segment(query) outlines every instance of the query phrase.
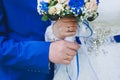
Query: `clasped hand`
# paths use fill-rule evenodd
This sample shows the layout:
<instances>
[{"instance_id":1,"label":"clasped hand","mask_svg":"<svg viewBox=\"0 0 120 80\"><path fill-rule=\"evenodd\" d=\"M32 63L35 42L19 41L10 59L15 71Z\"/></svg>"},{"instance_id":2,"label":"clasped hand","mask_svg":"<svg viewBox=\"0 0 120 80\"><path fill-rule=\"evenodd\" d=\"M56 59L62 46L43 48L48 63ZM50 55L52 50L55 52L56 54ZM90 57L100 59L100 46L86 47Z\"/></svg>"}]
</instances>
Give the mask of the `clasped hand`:
<instances>
[{"instance_id":1,"label":"clasped hand","mask_svg":"<svg viewBox=\"0 0 120 80\"><path fill-rule=\"evenodd\" d=\"M73 58L76 54L76 52L79 48L80 46L75 42L73 42L65 41L64 38L70 36L74 36L76 34L78 23L77 25L77 20L75 18L71 17L66 17L62 18L56 21L56 22L53 26L53 31L54 35L60 39L62 40L52 42L50 46L49 56L49 60L54 63L63 64L69 64Z\"/></svg>"}]
</instances>

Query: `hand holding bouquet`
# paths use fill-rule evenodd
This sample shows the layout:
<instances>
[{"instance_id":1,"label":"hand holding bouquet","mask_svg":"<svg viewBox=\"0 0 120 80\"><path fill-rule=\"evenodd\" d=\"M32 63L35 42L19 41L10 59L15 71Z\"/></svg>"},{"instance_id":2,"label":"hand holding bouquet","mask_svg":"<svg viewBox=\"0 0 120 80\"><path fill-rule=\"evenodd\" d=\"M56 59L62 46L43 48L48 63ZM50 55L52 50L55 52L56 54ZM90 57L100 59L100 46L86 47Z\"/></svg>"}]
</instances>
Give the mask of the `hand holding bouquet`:
<instances>
[{"instance_id":1,"label":"hand holding bouquet","mask_svg":"<svg viewBox=\"0 0 120 80\"><path fill-rule=\"evenodd\" d=\"M46 21L46 20L50 19L49 20L55 21L54 26L52 24L52 28L53 30L49 32L54 32L55 36L60 37L58 38L64 39L68 41L72 41L72 43L75 39L75 37L73 36L77 30L77 29L79 30L78 33L81 32L76 26L80 23L84 23L84 21L91 21L95 19L98 15L97 10L96 12L98 1L98 0L97 1L97 5L95 0L95 4L91 3L90 1L78 0L38 0L38 11L41 16L42 14L42 20ZM54 78L54 80L69 80L67 79L73 80L78 79L79 71L79 65L78 58L78 54L77 54L73 56L70 55L71 51L69 50L65 50L65 56L63 56L65 61L69 62L70 64L66 66L67 65L63 65L55 64L56 66ZM63 33L62 37L61 37L56 34L60 33L58 34ZM71 36L70 32L74 32L74 34L72 34L72 37L67 37L70 36ZM63 77L64 75L65 77L67 72L67 78ZM48 34L50 37L52 36L48 33ZM66 35L65 35L66 33L68 34ZM70 35L68 35L69 32ZM76 52L75 49L74 52ZM74 21L71 20L73 19ZM51 39L53 39L52 37ZM60 24L57 24L58 23ZM62 79L63 78L65 79Z\"/></svg>"}]
</instances>

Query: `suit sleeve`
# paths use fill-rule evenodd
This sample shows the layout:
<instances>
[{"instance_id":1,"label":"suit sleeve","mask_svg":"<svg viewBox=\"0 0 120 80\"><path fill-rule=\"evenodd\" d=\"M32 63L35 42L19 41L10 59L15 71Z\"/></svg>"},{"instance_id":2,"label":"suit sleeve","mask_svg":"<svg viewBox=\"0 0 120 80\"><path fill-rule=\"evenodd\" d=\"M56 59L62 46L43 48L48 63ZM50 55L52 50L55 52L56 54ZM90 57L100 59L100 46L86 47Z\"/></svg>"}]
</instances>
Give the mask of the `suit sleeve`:
<instances>
[{"instance_id":1,"label":"suit sleeve","mask_svg":"<svg viewBox=\"0 0 120 80\"><path fill-rule=\"evenodd\" d=\"M8 36L7 35L6 27L4 21L4 15L1 2L0 3L0 65L5 66L21 69L26 70L34 70L43 72L48 73L49 71L49 58L48 60L49 52L49 48L50 44L49 42L35 41L16 41Z\"/></svg>"}]
</instances>

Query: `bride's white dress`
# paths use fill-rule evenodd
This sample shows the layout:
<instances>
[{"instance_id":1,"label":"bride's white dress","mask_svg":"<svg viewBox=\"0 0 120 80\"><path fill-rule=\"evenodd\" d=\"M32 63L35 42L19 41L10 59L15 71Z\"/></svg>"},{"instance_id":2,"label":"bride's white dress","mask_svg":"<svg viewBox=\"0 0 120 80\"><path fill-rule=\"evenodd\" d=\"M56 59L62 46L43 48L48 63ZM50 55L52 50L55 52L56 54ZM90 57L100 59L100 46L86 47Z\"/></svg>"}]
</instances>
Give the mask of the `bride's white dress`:
<instances>
[{"instance_id":1,"label":"bride's white dress","mask_svg":"<svg viewBox=\"0 0 120 80\"><path fill-rule=\"evenodd\" d=\"M90 23L92 28L93 28L94 33L93 38L91 38L87 39L87 43L91 43L85 48L85 47L81 45L81 48L79 50L79 55L80 69L79 80L120 80L120 43L114 43L110 42L109 43L109 38L115 35L120 35L120 0L100 0L99 9L98 7L99 16L96 20ZM54 80L69 80L68 76L65 72L64 68L63 71L58 71L58 73L55 73L55 77ZM91 40L92 41L94 42L92 44ZM93 41L94 38L95 41ZM104 41L106 42L101 42ZM86 49L87 51L84 50ZM77 79L72 79L75 80ZM106 41L107 39L108 41Z\"/></svg>"},{"instance_id":2,"label":"bride's white dress","mask_svg":"<svg viewBox=\"0 0 120 80\"><path fill-rule=\"evenodd\" d=\"M79 80L120 80L120 43L111 43L106 41L104 44L102 44L97 50L96 48L91 50L87 52L88 56L87 58L83 50L79 51L79 55L80 55L79 59L80 63L80 73ZM100 40L108 38L115 35L120 35L120 4L120 0L100 0L99 9L98 7L99 16L95 21L91 23L92 26L94 30L95 34L94 36L96 37L97 35L97 39ZM94 45L93 47L95 47ZM90 64L89 62L90 60Z\"/></svg>"}]
</instances>

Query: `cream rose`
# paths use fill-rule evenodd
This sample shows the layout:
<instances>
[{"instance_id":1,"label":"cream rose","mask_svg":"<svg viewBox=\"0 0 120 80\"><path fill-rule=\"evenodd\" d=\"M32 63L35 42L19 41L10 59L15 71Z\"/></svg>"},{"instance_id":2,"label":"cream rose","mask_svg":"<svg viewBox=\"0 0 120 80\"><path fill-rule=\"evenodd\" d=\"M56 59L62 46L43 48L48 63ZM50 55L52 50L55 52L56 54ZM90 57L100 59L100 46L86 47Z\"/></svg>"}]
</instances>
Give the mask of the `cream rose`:
<instances>
[{"instance_id":1,"label":"cream rose","mask_svg":"<svg viewBox=\"0 0 120 80\"><path fill-rule=\"evenodd\" d=\"M48 13L51 15L55 14L56 12L57 11L55 6L53 6L49 8Z\"/></svg>"},{"instance_id":2,"label":"cream rose","mask_svg":"<svg viewBox=\"0 0 120 80\"><path fill-rule=\"evenodd\" d=\"M56 14L61 14L59 13L65 9L63 8L62 4L58 4L60 3L56 4L56 5L49 8L49 11L48 9L49 14L53 15Z\"/></svg>"},{"instance_id":3,"label":"cream rose","mask_svg":"<svg viewBox=\"0 0 120 80\"><path fill-rule=\"evenodd\" d=\"M50 0L44 0L44 2L50 3Z\"/></svg>"},{"instance_id":4,"label":"cream rose","mask_svg":"<svg viewBox=\"0 0 120 80\"><path fill-rule=\"evenodd\" d=\"M65 1L63 0L58 0L58 3L63 3Z\"/></svg>"},{"instance_id":5,"label":"cream rose","mask_svg":"<svg viewBox=\"0 0 120 80\"><path fill-rule=\"evenodd\" d=\"M64 10L63 5L58 3L58 4L55 5L56 9L56 14L60 14L60 12Z\"/></svg>"},{"instance_id":6,"label":"cream rose","mask_svg":"<svg viewBox=\"0 0 120 80\"><path fill-rule=\"evenodd\" d=\"M68 3L70 1L68 0L58 0L58 3L64 3L64 2Z\"/></svg>"}]
</instances>

